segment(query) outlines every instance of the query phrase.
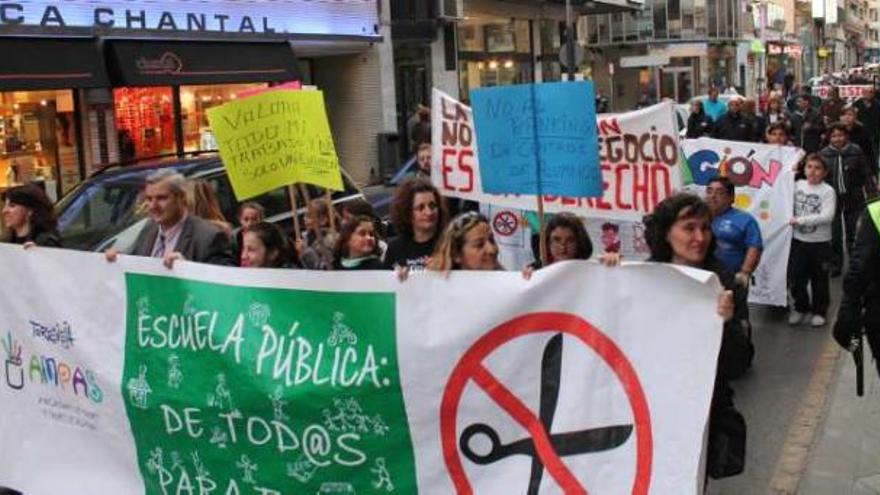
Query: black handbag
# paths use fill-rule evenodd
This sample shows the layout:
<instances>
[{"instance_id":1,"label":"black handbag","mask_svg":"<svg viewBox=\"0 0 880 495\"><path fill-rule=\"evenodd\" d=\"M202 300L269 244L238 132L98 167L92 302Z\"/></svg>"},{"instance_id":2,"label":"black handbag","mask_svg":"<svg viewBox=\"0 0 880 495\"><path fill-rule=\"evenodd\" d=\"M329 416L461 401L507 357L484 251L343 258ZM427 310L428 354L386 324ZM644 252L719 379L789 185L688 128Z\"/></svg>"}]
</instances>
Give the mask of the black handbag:
<instances>
[{"instance_id":1,"label":"black handbag","mask_svg":"<svg viewBox=\"0 0 880 495\"><path fill-rule=\"evenodd\" d=\"M746 425L744 416L731 404L712 409L710 415L707 466L707 473L711 478L716 479L734 476L743 473L745 466L746 434Z\"/></svg>"}]
</instances>

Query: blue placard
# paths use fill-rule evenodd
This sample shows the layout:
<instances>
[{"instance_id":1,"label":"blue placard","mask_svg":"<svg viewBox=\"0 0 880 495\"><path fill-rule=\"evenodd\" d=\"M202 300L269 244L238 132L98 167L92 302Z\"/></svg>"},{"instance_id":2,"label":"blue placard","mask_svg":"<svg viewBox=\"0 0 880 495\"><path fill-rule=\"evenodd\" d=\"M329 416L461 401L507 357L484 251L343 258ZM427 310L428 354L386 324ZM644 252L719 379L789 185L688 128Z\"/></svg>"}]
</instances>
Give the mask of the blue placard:
<instances>
[{"instance_id":1,"label":"blue placard","mask_svg":"<svg viewBox=\"0 0 880 495\"><path fill-rule=\"evenodd\" d=\"M594 91L592 82L584 81L504 86L475 89L471 91L483 191L492 194L542 194L572 197L597 197L602 195L602 181L599 160Z\"/></svg>"}]
</instances>

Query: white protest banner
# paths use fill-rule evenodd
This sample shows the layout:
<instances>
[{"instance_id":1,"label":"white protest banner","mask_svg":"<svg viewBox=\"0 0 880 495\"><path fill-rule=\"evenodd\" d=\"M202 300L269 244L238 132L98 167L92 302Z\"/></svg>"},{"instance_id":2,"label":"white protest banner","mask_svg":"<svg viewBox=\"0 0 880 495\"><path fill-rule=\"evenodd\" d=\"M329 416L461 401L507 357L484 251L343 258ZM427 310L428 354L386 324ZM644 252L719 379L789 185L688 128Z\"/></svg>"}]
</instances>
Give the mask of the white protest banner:
<instances>
[{"instance_id":1,"label":"white protest banner","mask_svg":"<svg viewBox=\"0 0 880 495\"><path fill-rule=\"evenodd\" d=\"M788 223L793 214L795 165L803 158L804 151L794 147L718 140L708 138L684 140L682 146L694 184L688 188L701 195L706 184L719 174L729 177L737 187L734 206L752 214L758 222L762 233L764 248L760 263L753 275L754 279L748 301L782 307L787 304L786 277L792 232Z\"/></svg>"},{"instance_id":2,"label":"white protest banner","mask_svg":"<svg viewBox=\"0 0 880 495\"><path fill-rule=\"evenodd\" d=\"M456 272L447 277L431 273L412 274L403 284L390 272L335 273L229 268L181 262L170 272L157 260L124 256L110 265L100 254L0 245L0 262L17 286L0 297L3 361L0 384L0 484L31 495L117 493L313 494L318 493L525 493L529 484L539 493L698 494L702 491L701 458L722 329L716 310L718 283L710 274L662 265L626 265L613 270L588 262L567 262L538 271L529 282L516 272Z\"/></svg>"},{"instance_id":3,"label":"white protest banner","mask_svg":"<svg viewBox=\"0 0 880 495\"><path fill-rule=\"evenodd\" d=\"M865 85L842 85L832 86L828 85L816 86L812 87L812 94L821 98L824 99L830 98L831 94L832 88L838 88L838 93L840 98L850 102L854 101L862 97L865 92L874 86L867 84Z\"/></svg>"},{"instance_id":4,"label":"white protest banner","mask_svg":"<svg viewBox=\"0 0 880 495\"><path fill-rule=\"evenodd\" d=\"M599 151L603 181L604 195L600 198L572 198L544 195L545 212L567 211L583 217L607 219L614 221L639 221L660 201L682 185L679 163L679 144L672 102L665 102L648 108L622 114L603 114L598 117ZM493 195L484 193L480 180L480 165L477 159L475 129L471 108L434 88L433 92L432 133L433 152L431 180L444 196L458 198L507 207L531 210L537 209L537 197L525 195Z\"/></svg>"}]
</instances>

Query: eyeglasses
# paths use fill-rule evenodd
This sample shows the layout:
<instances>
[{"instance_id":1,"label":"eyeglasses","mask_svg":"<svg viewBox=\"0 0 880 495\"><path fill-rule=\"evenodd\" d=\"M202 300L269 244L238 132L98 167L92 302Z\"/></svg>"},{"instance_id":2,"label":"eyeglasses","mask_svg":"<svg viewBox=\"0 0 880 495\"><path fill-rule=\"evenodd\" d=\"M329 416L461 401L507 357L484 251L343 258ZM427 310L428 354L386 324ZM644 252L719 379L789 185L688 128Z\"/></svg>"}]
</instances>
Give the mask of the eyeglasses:
<instances>
[{"instance_id":1,"label":"eyeglasses","mask_svg":"<svg viewBox=\"0 0 880 495\"><path fill-rule=\"evenodd\" d=\"M414 210L420 212L427 210L436 210L440 209L438 204L434 202L429 202L431 203L426 203L420 204L414 207Z\"/></svg>"}]
</instances>

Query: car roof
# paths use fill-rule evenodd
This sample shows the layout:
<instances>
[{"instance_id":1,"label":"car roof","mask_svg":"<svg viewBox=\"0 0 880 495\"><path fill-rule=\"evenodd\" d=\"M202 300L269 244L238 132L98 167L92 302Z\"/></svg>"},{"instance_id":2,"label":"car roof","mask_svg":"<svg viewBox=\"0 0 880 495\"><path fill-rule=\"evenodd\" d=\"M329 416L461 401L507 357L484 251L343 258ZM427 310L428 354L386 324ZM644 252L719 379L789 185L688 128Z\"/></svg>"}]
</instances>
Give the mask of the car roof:
<instances>
[{"instance_id":1,"label":"car roof","mask_svg":"<svg viewBox=\"0 0 880 495\"><path fill-rule=\"evenodd\" d=\"M130 163L112 165L104 168L94 174L89 178L96 180L112 179L128 175L144 175L161 168L172 168L188 178L194 176L224 168L218 152L200 154L182 157L174 156L158 157Z\"/></svg>"}]
</instances>

